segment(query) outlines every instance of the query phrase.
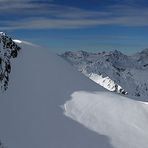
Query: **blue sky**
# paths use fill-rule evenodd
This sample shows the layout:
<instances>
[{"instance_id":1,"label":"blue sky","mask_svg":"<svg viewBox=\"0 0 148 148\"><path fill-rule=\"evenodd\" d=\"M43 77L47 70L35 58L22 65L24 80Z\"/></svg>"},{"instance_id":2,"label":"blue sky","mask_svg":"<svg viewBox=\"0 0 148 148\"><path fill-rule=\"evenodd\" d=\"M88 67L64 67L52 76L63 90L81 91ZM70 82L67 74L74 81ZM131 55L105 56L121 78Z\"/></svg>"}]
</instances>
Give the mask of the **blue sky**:
<instances>
[{"instance_id":1,"label":"blue sky","mask_svg":"<svg viewBox=\"0 0 148 148\"><path fill-rule=\"evenodd\" d=\"M42 45L50 50L54 52L62 52L66 50L80 50L97 51L112 50L117 49L125 53L133 53L141 50L148 47L148 4L147 0L81 0L0 0L0 30L8 33L14 38L20 39L32 42L38 44Z\"/></svg>"}]
</instances>

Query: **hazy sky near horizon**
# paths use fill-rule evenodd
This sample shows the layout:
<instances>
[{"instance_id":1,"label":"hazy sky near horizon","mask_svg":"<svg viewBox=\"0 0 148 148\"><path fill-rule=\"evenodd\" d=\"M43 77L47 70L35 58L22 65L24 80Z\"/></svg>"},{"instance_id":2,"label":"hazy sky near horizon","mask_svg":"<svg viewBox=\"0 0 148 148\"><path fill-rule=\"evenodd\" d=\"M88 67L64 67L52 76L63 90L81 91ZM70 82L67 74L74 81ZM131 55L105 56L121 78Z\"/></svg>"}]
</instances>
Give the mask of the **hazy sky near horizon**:
<instances>
[{"instance_id":1,"label":"hazy sky near horizon","mask_svg":"<svg viewBox=\"0 0 148 148\"><path fill-rule=\"evenodd\" d=\"M133 53L141 50L148 47L148 1L146 0L79 0L0 0L0 30L8 33L14 38L25 40L38 44L42 45L46 47L50 50L56 52L62 52L66 50L86 50L93 51L112 50L117 49L123 52L128 53Z\"/></svg>"}]
</instances>

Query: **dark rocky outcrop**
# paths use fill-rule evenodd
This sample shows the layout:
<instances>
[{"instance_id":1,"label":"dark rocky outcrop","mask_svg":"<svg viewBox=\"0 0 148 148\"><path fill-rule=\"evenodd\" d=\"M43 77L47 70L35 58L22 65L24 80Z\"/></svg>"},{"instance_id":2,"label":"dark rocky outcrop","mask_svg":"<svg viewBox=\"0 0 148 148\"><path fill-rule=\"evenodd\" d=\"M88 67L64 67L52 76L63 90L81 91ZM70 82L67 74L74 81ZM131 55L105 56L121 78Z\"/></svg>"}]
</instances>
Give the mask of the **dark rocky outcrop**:
<instances>
[{"instance_id":1,"label":"dark rocky outcrop","mask_svg":"<svg viewBox=\"0 0 148 148\"><path fill-rule=\"evenodd\" d=\"M20 49L21 49L13 40L4 33L0 33L0 87L1 91L3 91L7 90L9 81L9 75L11 71L11 60L12 58L16 58Z\"/></svg>"}]
</instances>

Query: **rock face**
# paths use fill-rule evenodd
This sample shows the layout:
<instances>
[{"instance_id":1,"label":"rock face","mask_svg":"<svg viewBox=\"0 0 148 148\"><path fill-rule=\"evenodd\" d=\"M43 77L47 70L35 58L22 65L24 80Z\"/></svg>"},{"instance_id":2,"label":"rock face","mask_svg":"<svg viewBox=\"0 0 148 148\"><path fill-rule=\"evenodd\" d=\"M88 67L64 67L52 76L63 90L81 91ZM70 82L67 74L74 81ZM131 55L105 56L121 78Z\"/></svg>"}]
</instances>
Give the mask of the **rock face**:
<instances>
[{"instance_id":1,"label":"rock face","mask_svg":"<svg viewBox=\"0 0 148 148\"><path fill-rule=\"evenodd\" d=\"M129 96L140 100L141 98L145 100L148 96L148 82L147 78L148 72L148 49L146 49L141 52L135 54L131 56L128 56L124 54L117 50L108 52L92 53L87 52L83 51L73 52L70 51L60 55L85 75L97 83L108 89L108 90L117 92L121 94L128 94Z\"/></svg>"},{"instance_id":2,"label":"rock face","mask_svg":"<svg viewBox=\"0 0 148 148\"><path fill-rule=\"evenodd\" d=\"M0 91L4 91L7 90L8 87L9 77L11 70L11 60L12 58L16 58L18 54L18 52L21 48L14 42L13 41L13 40L4 33L2 32L0 32Z\"/></svg>"}]
</instances>

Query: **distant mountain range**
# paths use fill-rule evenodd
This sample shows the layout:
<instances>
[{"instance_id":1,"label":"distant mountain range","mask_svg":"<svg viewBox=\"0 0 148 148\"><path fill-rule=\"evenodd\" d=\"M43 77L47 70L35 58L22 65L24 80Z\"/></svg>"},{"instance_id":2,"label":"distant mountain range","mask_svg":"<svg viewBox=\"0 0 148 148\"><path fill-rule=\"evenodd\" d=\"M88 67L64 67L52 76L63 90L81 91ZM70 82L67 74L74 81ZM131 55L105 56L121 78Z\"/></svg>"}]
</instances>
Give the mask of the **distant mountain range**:
<instances>
[{"instance_id":1,"label":"distant mountain range","mask_svg":"<svg viewBox=\"0 0 148 148\"><path fill-rule=\"evenodd\" d=\"M126 55L121 52L117 50L112 51L108 52L102 52L94 53L83 51L75 51L77 52L70 51L66 52L59 56L61 56L62 57L71 64L75 67L77 68L77 70L81 72L92 80L101 85L107 89L121 94L130 96L140 100L140 99L147 100L148 96L148 78L147 80L148 74L148 49L144 50L131 56Z\"/></svg>"}]
</instances>

